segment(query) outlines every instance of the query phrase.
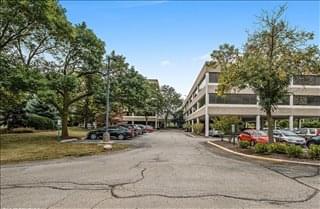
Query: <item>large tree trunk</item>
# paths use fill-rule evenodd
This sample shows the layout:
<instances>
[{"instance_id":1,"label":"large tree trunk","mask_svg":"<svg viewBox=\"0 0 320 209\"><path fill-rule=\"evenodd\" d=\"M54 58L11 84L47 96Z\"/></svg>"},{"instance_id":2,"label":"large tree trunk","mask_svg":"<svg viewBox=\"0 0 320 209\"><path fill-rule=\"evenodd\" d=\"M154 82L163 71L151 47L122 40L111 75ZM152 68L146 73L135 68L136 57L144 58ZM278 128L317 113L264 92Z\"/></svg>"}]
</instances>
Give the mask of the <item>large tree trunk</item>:
<instances>
[{"instance_id":1,"label":"large tree trunk","mask_svg":"<svg viewBox=\"0 0 320 209\"><path fill-rule=\"evenodd\" d=\"M273 121L271 113L271 110L267 110L266 112L268 127L268 133L269 143L273 143Z\"/></svg>"},{"instance_id":2,"label":"large tree trunk","mask_svg":"<svg viewBox=\"0 0 320 209\"><path fill-rule=\"evenodd\" d=\"M68 133L68 117L69 111L68 106L69 100L67 91L65 89L64 94L63 101L62 116L61 114L62 123L62 138L67 138L69 136Z\"/></svg>"},{"instance_id":3,"label":"large tree trunk","mask_svg":"<svg viewBox=\"0 0 320 209\"><path fill-rule=\"evenodd\" d=\"M68 109L65 110L64 108L62 115L62 138L67 138L69 136L68 133Z\"/></svg>"},{"instance_id":4,"label":"large tree trunk","mask_svg":"<svg viewBox=\"0 0 320 209\"><path fill-rule=\"evenodd\" d=\"M165 116L165 127L163 128L167 128L168 120L168 113L166 113Z\"/></svg>"},{"instance_id":5,"label":"large tree trunk","mask_svg":"<svg viewBox=\"0 0 320 209\"><path fill-rule=\"evenodd\" d=\"M85 99L84 114L84 122L85 120L84 126L86 130L88 128L88 124L89 118L88 119L89 111L89 97L86 97Z\"/></svg>"}]
</instances>

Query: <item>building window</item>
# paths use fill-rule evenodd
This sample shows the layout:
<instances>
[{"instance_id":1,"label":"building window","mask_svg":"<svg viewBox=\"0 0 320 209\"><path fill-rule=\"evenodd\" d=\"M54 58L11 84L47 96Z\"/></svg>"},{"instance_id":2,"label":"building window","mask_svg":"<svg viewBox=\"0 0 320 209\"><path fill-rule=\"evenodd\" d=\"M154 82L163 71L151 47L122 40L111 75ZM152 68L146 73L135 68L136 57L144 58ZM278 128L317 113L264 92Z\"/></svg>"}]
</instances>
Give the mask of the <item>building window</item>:
<instances>
[{"instance_id":1,"label":"building window","mask_svg":"<svg viewBox=\"0 0 320 209\"><path fill-rule=\"evenodd\" d=\"M227 94L223 96L217 96L217 95L213 93L209 93L209 103L212 104L257 104L257 99L255 94Z\"/></svg>"},{"instance_id":2,"label":"building window","mask_svg":"<svg viewBox=\"0 0 320 209\"><path fill-rule=\"evenodd\" d=\"M286 96L284 97L280 100L279 101L277 104L278 105L290 105L290 96Z\"/></svg>"},{"instance_id":3,"label":"building window","mask_svg":"<svg viewBox=\"0 0 320 209\"><path fill-rule=\"evenodd\" d=\"M302 75L304 76L300 76L294 77L293 82L294 85L312 85L310 86L316 85L320 85L320 76L314 75Z\"/></svg>"},{"instance_id":4,"label":"building window","mask_svg":"<svg viewBox=\"0 0 320 209\"><path fill-rule=\"evenodd\" d=\"M200 83L198 87L199 89L200 90L205 87L205 81L206 83L205 78L204 76Z\"/></svg>"},{"instance_id":5,"label":"building window","mask_svg":"<svg viewBox=\"0 0 320 209\"><path fill-rule=\"evenodd\" d=\"M320 96L307 96L297 95L293 97L293 104L296 105L302 105L319 106L320 104Z\"/></svg>"},{"instance_id":6,"label":"building window","mask_svg":"<svg viewBox=\"0 0 320 209\"><path fill-rule=\"evenodd\" d=\"M219 78L219 74L221 73L215 72L209 72L209 83L218 83Z\"/></svg>"},{"instance_id":7,"label":"building window","mask_svg":"<svg viewBox=\"0 0 320 209\"><path fill-rule=\"evenodd\" d=\"M205 96L203 96L199 101L199 108L200 108L205 105Z\"/></svg>"}]
</instances>

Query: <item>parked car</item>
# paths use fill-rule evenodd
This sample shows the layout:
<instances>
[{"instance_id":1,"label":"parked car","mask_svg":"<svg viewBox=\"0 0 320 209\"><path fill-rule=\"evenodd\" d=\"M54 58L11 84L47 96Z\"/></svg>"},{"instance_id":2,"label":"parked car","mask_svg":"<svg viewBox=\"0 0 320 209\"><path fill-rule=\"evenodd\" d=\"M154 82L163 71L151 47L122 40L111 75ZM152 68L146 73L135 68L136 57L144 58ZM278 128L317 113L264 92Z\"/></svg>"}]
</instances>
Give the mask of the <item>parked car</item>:
<instances>
[{"instance_id":1,"label":"parked car","mask_svg":"<svg viewBox=\"0 0 320 209\"><path fill-rule=\"evenodd\" d=\"M248 129L244 130L239 134L238 139L240 141L247 141L251 143L251 144L262 143L260 144L265 144L269 142L269 139L267 133L263 131L251 129Z\"/></svg>"},{"instance_id":2,"label":"parked car","mask_svg":"<svg viewBox=\"0 0 320 209\"><path fill-rule=\"evenodd\" d=\"M118 126L110 126L107 130L110 135L110 138L113 139L120 139L118 140L128 139L130 134L130 131L126 128ZM90 131L87 135L87 139L92 140L102 140L103 138L103 134L104 134L106 129L104 128L100 128L95 130Z\"/></svg>"},{"instance_id":3,"label":"parked car","mask_svg":"<svg viewBox=\"0 0 320 209\"><path fill-rule=\"evenodd\" d=\"M304 146L306 144L306 140L303 137L299 136L295 133L291 131L285 130L274 130L273 132L273 136L276 141L279 142L283 142L291 144L299 145Z\"/></svg>"},{"instance_id":4,"label":"parked car","mask_svg":"<svg viewBox=\"0 0 320 209\"><path fill-rule=\"evenodd\" d=\"M139 124L137 124L142 130L143 135L145 132L146 134L145 125Z\"/></svg>"},{"instance_id":5,"label":"parked car","mask_svg":"<svg viewBox=\"0 0 320 209\"><path fill-rule=\"evenodd\" d=\"M313 144L320 145L320 135L316 136L314 136L309 139L308 139L306 143L307 147L309 147Z\"/></svg>"},{"instance_id":6,"label":"parked car","mask_svg":"<svg viewBox=\"0 0 320 209\"><path fill-rule=\"evenodd\" d=\"M212 129L210 130L209 131L209 136L218 137L222 137L220 136L224 135L224 132L220 131L221 130Z\"/></svg>"},{"instance_id":7,"label":"parked car","mask_svg":"<svg viewBox=\"0 0 320 209\"><path fill-rule=\"evenodd\" d=\"M141 127L136 124L135 124L132 126L136 129L137 135L142 135L143 133L143 131Z\"/></svg>"},{"instance_id":8,"label":"parked car","mask_svg":"<svg viewBox=\"0 0 320 209\"><path fill-rule=\"evenodd\" d=\"M120 124L119 126L126 128L130 131L130 137L134 137L138 135L137 132L137 131L133 125L127 124Z\"/></svg>"},{"instance_id":9,"label":"parked car","mask_svg":"<svg viewBox=\"0 0 320 209\"><path fill-rule=\"evenodd\" d=\"M145 126L145 131L148 133L150 133L154 131L154 128L152 126L148 125Z\"/></svg>"},{"instance_id":10,"label":"parked car","mask_svg":"<svg viewBox=\"0 0 320 209\"><path fill-rule=\"evenodd\" d=\"M301 129L297 129L296 128L295 133L298 135L305 138L307 140L314 136L319 136L320 134L320 128L299 128Z\"/></svg>"}]
</instances>

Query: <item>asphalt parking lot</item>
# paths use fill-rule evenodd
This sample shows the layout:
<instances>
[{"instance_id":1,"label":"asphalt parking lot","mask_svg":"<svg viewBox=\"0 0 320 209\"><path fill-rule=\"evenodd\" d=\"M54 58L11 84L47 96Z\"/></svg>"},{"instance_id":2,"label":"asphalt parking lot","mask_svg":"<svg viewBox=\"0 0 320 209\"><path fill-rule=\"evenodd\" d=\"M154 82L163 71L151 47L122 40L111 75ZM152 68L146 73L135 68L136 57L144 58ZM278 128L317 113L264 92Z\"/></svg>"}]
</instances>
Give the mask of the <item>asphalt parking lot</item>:
<instances>
[{"instance_id":1,"label":"asphalt parking lot","mask_svg":"<svg viewBox=\"0 0 320 209\"><path fill-rule=\"evenodd\" d=\"M268 163L257 161L249 161L241 157L231 156L205 144L206 138L190 138L180 131L160 131L125 141L115 141L115 143L128 143L132 145L131 149L113 154L76 158L69 158L47 161L1 166L1 207L6 208L140 208L164 208L255 208L320 208L320 184L319 167Z\"/></svg>"}]
</instances>

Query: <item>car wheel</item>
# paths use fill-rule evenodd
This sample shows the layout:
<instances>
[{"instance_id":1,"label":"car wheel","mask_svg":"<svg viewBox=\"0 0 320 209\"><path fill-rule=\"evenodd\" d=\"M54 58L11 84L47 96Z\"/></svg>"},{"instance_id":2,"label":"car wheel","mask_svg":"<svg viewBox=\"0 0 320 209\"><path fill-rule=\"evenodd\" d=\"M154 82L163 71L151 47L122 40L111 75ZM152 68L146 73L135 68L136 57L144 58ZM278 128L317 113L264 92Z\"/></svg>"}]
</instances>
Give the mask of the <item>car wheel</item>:
<instances>
[{"instance_id":1,"label":"car wheel","mask_svg":"<svg viewBox=\"0 0 320 209\"><path fill-rule=\"evenodd\" d=\"M97 139L97 135L95 134L91 134L90 137L91 140L96 140Z\"/></svg>"},{"instance_id":2,"label":"car wheel","mask_svg":"<svg viewBox=\"0 0 320 209\"><path fill-rule=\"evenodd\" d=\"M123 140L124 138L125 137L121 134L119 134L118 137L119 140Z\"/></svg>"}]
</instances>

